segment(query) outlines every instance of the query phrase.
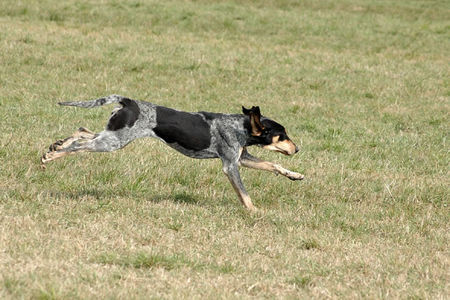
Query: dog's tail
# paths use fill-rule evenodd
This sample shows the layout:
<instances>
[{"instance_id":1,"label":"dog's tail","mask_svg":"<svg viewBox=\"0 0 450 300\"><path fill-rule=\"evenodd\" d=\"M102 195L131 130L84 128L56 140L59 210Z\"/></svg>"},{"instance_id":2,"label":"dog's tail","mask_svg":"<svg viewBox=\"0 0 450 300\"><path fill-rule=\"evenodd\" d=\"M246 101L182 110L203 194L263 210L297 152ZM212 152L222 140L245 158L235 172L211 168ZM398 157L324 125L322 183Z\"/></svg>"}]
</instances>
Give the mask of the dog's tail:
<instances>
[{"instance_id":1,"label":"dog's tail","mask_svg":"<svg viewBox=\"0 0 450 300\"><path fill-rule=\"evenodd\" d=\"M112 95L105 97L94 100L86 101L80 101L64 102L60 102L57 104L64 106L73 106L85 108L91 108L95 107L114 103L118 103L122 100L127 98L117 95Z\"/></svg>"}]
</instances>

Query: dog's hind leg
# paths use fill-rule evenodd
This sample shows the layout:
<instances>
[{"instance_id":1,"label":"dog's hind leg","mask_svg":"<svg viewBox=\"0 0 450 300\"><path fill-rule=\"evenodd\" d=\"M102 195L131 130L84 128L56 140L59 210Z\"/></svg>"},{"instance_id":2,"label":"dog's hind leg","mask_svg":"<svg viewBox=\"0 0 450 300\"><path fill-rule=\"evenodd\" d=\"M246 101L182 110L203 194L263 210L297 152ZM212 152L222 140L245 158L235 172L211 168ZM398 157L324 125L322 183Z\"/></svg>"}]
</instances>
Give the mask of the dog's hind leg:
<instances>
[{"instance_id":1,"label":"dog's hind leg","mask_svg":"<svg viewBox=\"0 0 450 300\"><path fill-rule=\"evenodd\" d=\"M49 146L49 152L58 150L62 149L66 147L75 141L81 139L91 139L95 137L95 134L89 130L81 126L78 130L73 133L70 137L63 139L58 140L54 143Z\"/></svg>"},{"instance_id":2,"label":"dog's hind leg","mask_svg":"<svg viewBox=\"0 0 450 300\"><path fill-rule=\"evenodd\" d=\"M72 154L83 152L110 152L121 148L130 142L119 138L116 132L106 130L98 134L95 134L81 127L77 132L75 132L72 136L62 140L59 140L51 145L48 152L43 155L41 159L41 164L43 165L58 158L60 158Z\"/></svg>"},{"instance_id":3,"label":"dog's hind leg","mask_svg":"<svg viewBox=\"0 0 450 300\"><path fill-rule=\"evenodd\" d=\"M248 153L245 148L242 153L239 161L242 166L250 168L268 171L278 174L282 175L292 180L300 180L304 179L304 175L300 174L301 173L294 172L284 168L280 165L270 162L262 160L253 156Z\"/></svg>"}]
</instances>

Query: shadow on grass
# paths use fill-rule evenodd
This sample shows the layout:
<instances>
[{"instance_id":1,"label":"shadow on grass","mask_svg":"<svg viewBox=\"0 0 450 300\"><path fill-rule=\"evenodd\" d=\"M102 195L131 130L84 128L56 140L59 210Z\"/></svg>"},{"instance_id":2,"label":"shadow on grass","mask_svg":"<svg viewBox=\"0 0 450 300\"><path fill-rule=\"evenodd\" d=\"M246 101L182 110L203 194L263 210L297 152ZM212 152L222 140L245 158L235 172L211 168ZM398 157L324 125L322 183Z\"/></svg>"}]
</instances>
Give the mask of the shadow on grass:
<instances>
[{"instance_id":1,"label":"shadow on grass","mask_svg":"<svg viewBox=\"0 0 450 300\"><path fill-rule=\"evenodd\" d=\"M76 201L90 200L94 199L100 201L110 200L117 197L124 198L133 199L138 202L147 201L155 203L160 203L164 201L173 201L171 202L192 205L196 205L201 206L205 199L196 195L185 192L170 193L150 192L141 192L122 190L115 191L110 189L88 188L81 188L83 189L66 191L62 190L58 191L49 191L47 195L49 198L58 199L72 199Z\"/></svg>"},{"instance_id":2,"label":"shadow on grass","mask_svg":"<svg viewBox=\"0 0 450 300\"><path fill-rule=\"evenodd\" d=\"M186 267L196 271L202 271L207 270L222 274L230 274L238 270L237 268L231 264L227 263L207 262L199 261L191 259L182 253L176 253L168 254L139 251L139 252L120 253L114 252L105 252L98 255L95 255L90 258L90 262L106 265L114 265L127 268L142 269L155 269L160 268L168 271L176 269L184 268Z\"/></svg>"},{"instance_id":3,"label":"shadow on grass","mask_svg":"<svg viewBox=\"0 0 450 300\"><path fill-rule=\"evenodd\" d=\"M191 194L189 194L184 192L182 193L175 193L177 194L173 195L174 199L174 202L178 203L191 204L197 204L199 203L199 199Z\"/></svg>"}]
</instances>

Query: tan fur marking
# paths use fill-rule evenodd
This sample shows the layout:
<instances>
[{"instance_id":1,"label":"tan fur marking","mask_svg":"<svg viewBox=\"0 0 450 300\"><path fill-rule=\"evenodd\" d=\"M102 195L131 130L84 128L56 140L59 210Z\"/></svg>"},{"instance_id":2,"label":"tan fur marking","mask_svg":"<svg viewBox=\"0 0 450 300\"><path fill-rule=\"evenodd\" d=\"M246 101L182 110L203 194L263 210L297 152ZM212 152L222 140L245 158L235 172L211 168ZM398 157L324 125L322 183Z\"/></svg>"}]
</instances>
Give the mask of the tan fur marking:
<instances>
[{"instance_id":1,"label":"tan fur marking","mask_svg":"<svg viewBox=\"0 0 450 300\"><path fill-rule=\"evenodd\" d=\"M262 147L268 150L275 151L288 155L291 155L295 153L296 146L295 145L291 140L284 140L280 142L279 140L279 136L275 136L274 138L273 136L273 143Z\"/></svg>"},{"instance_id":2,"label":"tan fur marking","mask_svg":"<svg viewBox=\"0 0 450 300\"><path fill-rule=\"evenodd\" d=\"M259 136L262 134L262 130L264 130L264 127L261 122L259 116L255 115L255 113L251 112L250 115L250 122L252 130L252 135L255 136Z\"/></svg>"},{"instance_id":3,"label":"tan fur marking","mask_svg":"<svg viewBox=\"0 0 450 300\"><path fill-rule=\"evenodd\" d=\"M253 204L249 195L245 193L242 192L237 185L236 186L232 180L230 180L230 181L240 200L243 205L248 209L254 211L256 210L256 208Z\"/></svg>"},{"instance_id":4,"label":"tan fur marking","mask_svg":"<svg viewBox=\"0 0 450 300\"><path fill-rule=\"evenodd\" d=\"M278 136L274 136L272 139L272 144L274 144L278 142L280 137L279 134Z\"/></svg>"}]
</instances>

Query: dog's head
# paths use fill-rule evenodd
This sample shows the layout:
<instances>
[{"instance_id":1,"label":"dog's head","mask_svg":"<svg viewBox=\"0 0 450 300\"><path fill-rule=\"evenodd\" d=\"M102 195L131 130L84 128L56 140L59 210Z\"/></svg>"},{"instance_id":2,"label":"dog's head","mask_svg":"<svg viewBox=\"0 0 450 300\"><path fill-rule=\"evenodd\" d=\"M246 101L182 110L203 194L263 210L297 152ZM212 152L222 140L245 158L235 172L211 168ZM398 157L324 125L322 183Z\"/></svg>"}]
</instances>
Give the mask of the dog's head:
<instances>
[{"instance_id":1,"label":"dog's head","mask_svg":"<svg viewBox=\"0 0 450 300\"><path fill-rule=\"evenodd\" d=\"M250 109L242 108L243 114L249 117L249 127L252 138L252 144L256 144L261 146L266 149L279 152L286 155L292 155L299 151L298 147L292 142L288 136L284 127L278 123L267 118L261 117L259 106L254 106Z\"/></svg>"}]
</instances>

